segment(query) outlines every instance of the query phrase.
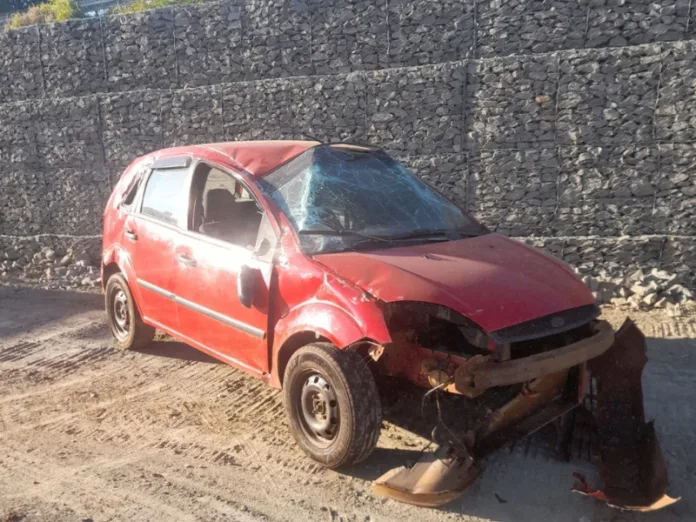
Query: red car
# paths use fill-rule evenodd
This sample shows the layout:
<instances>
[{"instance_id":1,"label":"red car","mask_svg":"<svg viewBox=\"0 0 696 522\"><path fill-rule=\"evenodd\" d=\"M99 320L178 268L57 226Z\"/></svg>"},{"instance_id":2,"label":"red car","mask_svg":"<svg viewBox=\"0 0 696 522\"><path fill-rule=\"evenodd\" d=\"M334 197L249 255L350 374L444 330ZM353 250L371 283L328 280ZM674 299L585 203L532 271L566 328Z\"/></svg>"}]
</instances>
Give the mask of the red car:
<instances>
[{"instance_id":1,"label":"red car","mask_svg":"<svg viewBox=\"0 0 696 522\"><path fill-rule=\"evenodd\" d=\"M514 397L495 421L486 417L476 431L477 440L451 457L462 464L462 453L482 454L482 447L493 448L489 435L514 426L544 405L554 412L527 427L534 428L574 409L585 397L588 361L605 353L614 343L614 331L596 317L600 314L591 293L567 265L542 252L491 232L383 151L369 147L297 141L223 143L166 149L136 159L122 174L108 202L104 217L102 278L109 324L120 348L144 347L159 329L282 390L292 431L303 451L324 465L335 467L364 460L375 447L381 427L381 408L375 380L384 375L401 377L417 385L474 400L493 388L508 388ZM401 488L411 501L431 505L448 500L437 484L425 493L441 495L429 500L411 486L388 484L392 493ZM453 483L468 481L475 469L469 466L465 479L449 479L447 490L457 490Z\"/></svg>"}]
</instances>

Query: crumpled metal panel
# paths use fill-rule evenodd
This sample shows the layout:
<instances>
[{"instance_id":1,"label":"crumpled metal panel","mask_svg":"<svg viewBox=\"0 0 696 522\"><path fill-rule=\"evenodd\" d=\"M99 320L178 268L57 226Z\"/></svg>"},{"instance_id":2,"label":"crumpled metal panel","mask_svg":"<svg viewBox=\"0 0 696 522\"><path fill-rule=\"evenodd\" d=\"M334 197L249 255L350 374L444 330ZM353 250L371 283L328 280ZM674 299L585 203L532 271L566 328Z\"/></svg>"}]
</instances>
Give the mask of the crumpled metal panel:
<instances>
[{"instance_id":1,"label":"crumpled metal panel","mask_svg":"<svg viewBox=\"0 0 696 522\"><path fill-rule=\"evenodd\" d=\"M597 384L597 391L594 412L599 440L599 448L602 462L600 472L603 484L601 491L592 491L584 483L576 491L604 500L612 506L628 509L643 510L656 509L677 501L665 495L668 479L668 473L653 423L645 421L642 386L642 372L647 361L645 337L631 320L627 319L617 333L614 345L602 355L590 361L588 367Z\"/></svg>"}]
</instances>

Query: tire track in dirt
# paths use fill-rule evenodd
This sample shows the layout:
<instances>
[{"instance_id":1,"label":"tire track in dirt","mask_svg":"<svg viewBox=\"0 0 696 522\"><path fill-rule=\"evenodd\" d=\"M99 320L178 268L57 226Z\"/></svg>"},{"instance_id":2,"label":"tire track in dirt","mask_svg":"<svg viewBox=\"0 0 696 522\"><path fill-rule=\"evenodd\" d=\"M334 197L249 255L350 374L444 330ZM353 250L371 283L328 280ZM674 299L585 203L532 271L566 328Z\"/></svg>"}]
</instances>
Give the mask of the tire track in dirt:
<instances>
[{"instance_id":1,"label":"tire track in dirt","mask_svg":"<svg viewBox=\"0 0 696 522\"><path fill-rule=\"evenodd\" d=\"M14 362L26 357L34 352L35 350L40 348L40 343L34 342L21 342L17 344L1 351L0 352L0 362Z\"/></svg>"},{"instance_id":2,"label":"tire track in dirt","mask_svg":"<svg viewBox=\"0 0 696 522\"><path fill-rule=\"evenodd\" d=\"M175 507L169 502L162 502L159 495L152 495L140 488L122 488L109 479L121 469L137 461L140 457L132 457L117 459L111 458L105 461L92 462L88 465L72 466L49 457L33 453L32 458L19 459L15 469L32 469L31 473L23 475L28 478L39 476L41 480L32 480L32 485L41 487L33 488L37 494L49 494L57 488L66 488L71 494L71 507L78 512L98 512L113 520L121 520L121 513L131 511L134 520L144 517L160 520L185 521L193 521L200 520L193 514ZM95 490L103 492L100 496L98 504L90 499ZM79 480L67 480L72 476L79 476ZM105 479L101 474L108 475ZM21 451L14 454L21 455Z\"/></svg>"}]
</instances>

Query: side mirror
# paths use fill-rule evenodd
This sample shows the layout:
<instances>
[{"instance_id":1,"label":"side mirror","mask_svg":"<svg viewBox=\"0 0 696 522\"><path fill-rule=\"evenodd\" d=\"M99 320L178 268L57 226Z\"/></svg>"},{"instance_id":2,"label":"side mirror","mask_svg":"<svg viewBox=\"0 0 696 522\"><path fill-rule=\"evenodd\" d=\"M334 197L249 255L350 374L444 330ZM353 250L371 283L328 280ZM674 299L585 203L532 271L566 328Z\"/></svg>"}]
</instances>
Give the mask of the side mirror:
<instances>
[{"instance_id":1,"label":"side mirror","mask_svg":"<svg viewBox=\"0 0 696 522\"><path fill-rule=\"evenodd\" d=\"M249 308L253 305L257 284L257 280L261 273L258 269L243 265L240 270L237 277L237 295L240 302L244 307Z\"/></svg>"}]
</instances>

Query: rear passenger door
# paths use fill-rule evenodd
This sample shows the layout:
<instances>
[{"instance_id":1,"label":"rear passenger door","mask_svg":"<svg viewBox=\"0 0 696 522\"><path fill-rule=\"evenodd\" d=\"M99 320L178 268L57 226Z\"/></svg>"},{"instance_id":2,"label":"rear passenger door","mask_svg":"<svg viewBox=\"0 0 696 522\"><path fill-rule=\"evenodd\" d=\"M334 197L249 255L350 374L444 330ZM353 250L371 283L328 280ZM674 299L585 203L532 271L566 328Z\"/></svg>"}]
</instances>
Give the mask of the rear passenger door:
<instances>
[{"instance_id":1,"label":"rear passenger door","mask_svg":"<svg viewBox=\"0 0 696 522\"><path fill-rule=\"evenodd\" d=\"M159 328L174 332L179 331L178 314L173 292L178 271L175 249L180 237L180 226L186 222L188 200L189 168L154 168L147 177L141 199L135 211L128 216L124 233L124 243L128 244L136 277L136 283L140 290L139 306L144 319Z\"/></svg>"}]
</instances>

